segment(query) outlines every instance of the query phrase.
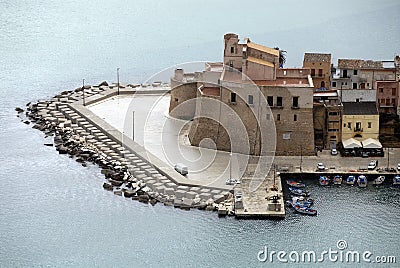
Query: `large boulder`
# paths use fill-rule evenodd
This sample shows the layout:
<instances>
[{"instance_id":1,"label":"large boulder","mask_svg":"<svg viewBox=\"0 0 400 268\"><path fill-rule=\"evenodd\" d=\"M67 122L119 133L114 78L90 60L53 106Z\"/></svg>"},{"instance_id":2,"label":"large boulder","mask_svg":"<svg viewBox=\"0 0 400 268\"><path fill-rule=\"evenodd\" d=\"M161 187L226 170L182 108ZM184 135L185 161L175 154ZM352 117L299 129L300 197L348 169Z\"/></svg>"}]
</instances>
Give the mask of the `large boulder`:
<instances>
[{"instance_id":1,"label":"large boulder","mask_svg":"<svg viewBox=\"0 0 400 268\"><path fill-rule=\"evenodd\" d=\"M105 190L112 191L113 190L113 186L110 184L105 182L104 184L103 182L103 187Z\"/></svg>"}]
</instances>

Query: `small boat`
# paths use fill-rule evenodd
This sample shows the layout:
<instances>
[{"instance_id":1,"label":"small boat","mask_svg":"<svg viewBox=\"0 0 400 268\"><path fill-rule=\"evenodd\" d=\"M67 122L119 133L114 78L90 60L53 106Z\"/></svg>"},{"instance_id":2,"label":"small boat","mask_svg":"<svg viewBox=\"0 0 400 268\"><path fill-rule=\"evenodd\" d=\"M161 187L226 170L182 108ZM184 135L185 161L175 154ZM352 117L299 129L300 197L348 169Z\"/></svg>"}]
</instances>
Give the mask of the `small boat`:
<instances>
[{"instance_id":1,"label":"small boat","mask_svg":"<svg viewBox=\"0 0 400 268\"><path fill-rule=\"evenodd\" d=\"M342 183L342 176L338 175L335 175L333 179L333 184L336 185L341 185Z\"/></svg>"},{"instance_id":2,"label":"small boat","mask_svg":"<svg viewBox=\"0 0 400 268\"><path fill-rule=\"evenodd\" d=\"M294 204L293 208L294 208L296 212L303 214L310 215L314 216L317 215L317 210L309 208L309 207L302 206Z\"/></svg>"},{"instance_id":3,"label":"small boat","mask_svg":"<svg viewBox=\"0 0 400 268\"><path fill-rule=\"evenodd\" d=\"M394 175L393 182L393 186L400 186L400 175L396 175L395 177Z\"/></svg>"},{"instance_id":4,"label":"small boat","mask_svg":"<svg viewBox=\"0 0 400 268\"><path fill-rule=\"evenodd\" d=\"M302 206L311 207L313 204L313 200L309 201L305 198L296 196L294 197L292 197L292 201L291 202L298 205Z\"/></svg>"},{"instance_id":5,"label":"small boat","mask_svg":"<svg viewBox=\"0 0 400 268\"><path fill-rule=\"evenodd\" d=\"M346 180L346 184L350 185L354 185L354 184L356 180L355 176L351 175L349 176L348 176Z\"/></svg>"},{"instance_id":6,"label":"small boat","mask_svg":"<svg viewBox=\"0 0 400 268\"><path fill-rule=\"evenodd\" d=\"M366 176L362 175L360 175L357 180L357 182L358 186L363 188L367 187L367 180Z\"/></svg>"},{"instance_id":7,"label":"small boat","mask_svg":"<svg viewBox=\"0 0 400 268\"><path fill-rule=\"evenodd\" d=\"M294 195L308 197L310 195L308 191L306 190L290 187L289 188L290 193Z\"/></svg>"},{"instance_id":8,"label":"small boat","mask_svg":"<svg viewBox=\"0 0 400 268\"><path fill-rule=\"evenodd\" d=\"M303 183L297 182L293 180L286 180L287 185L292 186L290 187L300 188L304 188L306 185Z\"/></svg>"},{"instance_id":9,"label":"small boat","mask_svg":"<svg viewBox=\"0 0 400 268\"><path fill-rule=\"evenodd\" d=\"M385 176L379 176L375 179L374 180L372 184L375 185L381 185L385 180Z\"/></svg>"},{"instance_id":10,"label":"small boat","mask_svg":"<svg viewBox=\"0 0 400 268\"><path fill-rule=\"evenodd\" d=\"M323 186L325 186L329 185L329 178L326 176L320 176L319 180L319 184Z\"/></svg>"},{"instance_id":11,"label":"small boat","mask_svg":"<svg viewBox=\"0 0 400 268\"><path fill-rule=\"evenodd\" d=\"M308 197L300 196L292 196L292 200L295 202L308 202L312 204L314 203L314 199Z\"/></svg>"}]
</instances>

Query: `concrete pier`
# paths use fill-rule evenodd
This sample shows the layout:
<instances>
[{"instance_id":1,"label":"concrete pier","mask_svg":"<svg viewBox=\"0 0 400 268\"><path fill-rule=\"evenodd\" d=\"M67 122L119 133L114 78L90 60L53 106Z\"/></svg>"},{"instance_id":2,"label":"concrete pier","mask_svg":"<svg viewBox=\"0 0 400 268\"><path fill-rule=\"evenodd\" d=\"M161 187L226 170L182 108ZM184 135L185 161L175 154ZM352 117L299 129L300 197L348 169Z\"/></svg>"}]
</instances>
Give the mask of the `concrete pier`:
<instances>
[{"instance_id":1,"label":"concrete pier","mask_svg":"<svg viewBox=\"0 0 400 268\"><path fill-rule=\"evenodd\" d=\"M266 178L252 178L246 177L241 179L241 184L236 186L234 190L235 204L235 216L238 218L274 218L281 219L285 217L285 209L284 200L281 181L279 177L275 177L275 185L272 172ZM259 187L256 189L251 189L250 184L251 182L253 186L253 183L258 180Z\"/></svg>"}]
</instances>

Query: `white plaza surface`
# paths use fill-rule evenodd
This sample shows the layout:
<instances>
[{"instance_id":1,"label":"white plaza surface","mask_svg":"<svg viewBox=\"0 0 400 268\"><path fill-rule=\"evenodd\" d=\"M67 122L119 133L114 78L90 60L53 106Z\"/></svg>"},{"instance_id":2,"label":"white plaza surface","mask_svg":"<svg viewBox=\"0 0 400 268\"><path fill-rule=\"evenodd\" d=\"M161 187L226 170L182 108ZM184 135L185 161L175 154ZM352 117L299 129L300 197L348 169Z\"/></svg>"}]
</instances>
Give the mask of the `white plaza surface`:
<instances>
[{"instance_id":1,"label":"white plaza surface","mask_svg":"<svg viewBox=\"0 0 400 268\"><path fill-rule=\"evenodd\" d=\"M132 138L133 126L134 120L134 141L143 146L151 153L172 167L177 163L182 163L188 166L189 170L188 179L196 181L201 181L211 186L224 186L226 180L231 176L236 179L245 169L245 165L239 167L239 162L234 154L232 160L232 168L230 168L229 163L230 156L228 152L224 152L215 150L196 147L190 145L187 136L188 122L169 117L168 112L170 98L169 94L164 95L137 94L129 96L123 95L110 98L98 103L88 106L91 111L128 137Z\"/></svg>"}]
</instances>

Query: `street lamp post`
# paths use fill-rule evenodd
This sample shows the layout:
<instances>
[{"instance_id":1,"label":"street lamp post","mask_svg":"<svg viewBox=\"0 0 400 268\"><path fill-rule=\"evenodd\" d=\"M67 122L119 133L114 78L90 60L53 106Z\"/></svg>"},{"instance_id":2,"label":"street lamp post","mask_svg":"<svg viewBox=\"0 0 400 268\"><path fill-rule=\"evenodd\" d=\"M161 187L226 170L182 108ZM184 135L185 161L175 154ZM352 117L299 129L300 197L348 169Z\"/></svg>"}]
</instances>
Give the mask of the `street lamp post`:
<instances>
[{"instance_id":1,"label":"street lamp post","mask_svg":"<svg viewBox=\"0 0 400 268\"><path fill-rule=\"evenodd\" d=\"M300 147L300 172L302 172L302 144Z\"/></svg>"},{"instance_id":2,"label":"street lamp post","mask_svg":"<svg viewBox=\"0 0 400 268\"><path fill-rule=\"evenodd\" d=\"M135 138L134 135L135 137L134 133L135 135L135 111L132 112L133 117L132 122L132 140L136 139Z\"/></svg>"},{"instance_id":3,"label":"street lamp post","mask_svg":"<svg viewBox=\"0 0 400 268\"><path fill-rule=\"evenodd\" d=\"M387 170L389 170L389 158L390 160L389 146L387 149L387 156L388 154L387 161Z\"/></svg>"},{"instance_id":4,"label":"street lamp post","mask_svg":"<svg viewBox=\"0 0 400 268\"><path fill-rule=\"evenodd\" d=\"M83 93L83 106L85 106L85 90L84 85L85 87L84 83L85 85L85 79L83 79L82 89Z\"/></svg>"},{"instance_id":5,"label":"street lamp post","mask_svg":"<svg viewBox=\"0 0 400 268\"><path fill-rule=\"evenodd\" d=\"M232 158L232 151L230 154L229 167L230 165L230 173L229 178L231 181L232 175L232 162L231 164Z\"/></svg>"},{"instance_id":6,"label":"street lamp post","mask_svg":"<svg viewBox=\"0 0 400 268\"><path fill-rule=\"evenodd\" d=\"M119 77L119 69L121 68L117 68L117 88L118 92L117 95L119 95L120 88Z\"/></svg>"}]
</instances>

